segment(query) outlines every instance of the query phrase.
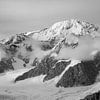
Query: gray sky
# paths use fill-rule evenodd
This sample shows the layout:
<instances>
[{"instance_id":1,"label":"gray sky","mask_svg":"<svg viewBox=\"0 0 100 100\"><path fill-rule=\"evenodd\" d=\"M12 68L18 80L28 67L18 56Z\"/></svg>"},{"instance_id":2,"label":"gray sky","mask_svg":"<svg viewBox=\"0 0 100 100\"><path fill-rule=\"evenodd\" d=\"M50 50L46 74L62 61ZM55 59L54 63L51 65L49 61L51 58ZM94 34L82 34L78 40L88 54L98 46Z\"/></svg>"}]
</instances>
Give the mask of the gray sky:
<instances>
[{"instance_id":1,"label":"gray sky","mask_svg":"<svg viewBox=\"0 0 100 100\"><path fill-rule=\"evenodd\" d=\"M100 24L100 0L0 0L0 38L6 36L6 37L11 34L15 34L17 33L24 32L41 29L47 27L51 26L54 23L58 21L62 21L62 20L75 18L88 21L89 22L96 24Z\"/></svg>"}]
</instances>

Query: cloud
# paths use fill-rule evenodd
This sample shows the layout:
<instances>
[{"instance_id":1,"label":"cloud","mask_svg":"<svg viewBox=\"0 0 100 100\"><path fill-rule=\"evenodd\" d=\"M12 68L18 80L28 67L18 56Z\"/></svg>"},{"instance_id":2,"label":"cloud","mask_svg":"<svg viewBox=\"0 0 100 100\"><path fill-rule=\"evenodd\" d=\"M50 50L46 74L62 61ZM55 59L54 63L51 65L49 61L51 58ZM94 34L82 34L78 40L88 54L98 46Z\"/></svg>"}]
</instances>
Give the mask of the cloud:
<instances>
[{"instance_id":1,"label":"cloud","mask_svg":"<svg viewBox=\"0 0 100 100\"><path fill-rule=\"evenodd\" d=\"M37 59L40 60L44 58L44 57L50 53L49 49L48 51L46 51L42 50L41 47L41 43L39 41L33 40L31 37L29 40L29 38L21 44L19 50L18 48L18 52L16 54L17 58L19 54L20 55L21 55L22 58L27 58L31 61L28 62L32 63L33 62L35 58L39 58ZM31 46L32 50L33 51L28 51L26 50L26 46ZM25 45L24 46L24 44L25 44Z\"/></svg>"},{"instance_id":2,"label":"cloud","mask_svg":"<svg viewBox=\"0 0 100 100\"><path fill-rule=\"evenodd\" d=\"M92 55L94 51L100 51L100 38L96 38L94 39L89 36L83 36L85 37L81 37L79 40L79 45L75 48L73 49L69 47L65 47L65 45L61 50L58 56L58 58L60 58L61 60L61 58L65 59L72 58L72 59L85 60L93 59L93 55Z\"/></svg>"}]
</instances>

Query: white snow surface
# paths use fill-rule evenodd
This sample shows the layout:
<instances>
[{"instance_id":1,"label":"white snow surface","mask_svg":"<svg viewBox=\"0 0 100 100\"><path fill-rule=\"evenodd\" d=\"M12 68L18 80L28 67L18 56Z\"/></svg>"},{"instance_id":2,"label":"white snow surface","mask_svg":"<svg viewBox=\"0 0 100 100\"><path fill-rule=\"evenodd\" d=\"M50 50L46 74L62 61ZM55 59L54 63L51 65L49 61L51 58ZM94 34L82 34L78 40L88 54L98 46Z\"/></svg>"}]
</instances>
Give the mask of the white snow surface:
<instances>
[{"instance_id":1,"label":"white snow surface","mask_svg":"<svg viewBox=\"0 0 100 100\"><path fill-rule=\"evenodd\" d=\"M23 81L17 83L13 83L14 78L26 71L29 69L21 69L17 70L13 72L9 72L4 75L0 76L0 100L14 100L10 98L16 98L16 100L58 100L56 99L61 100L79 100L83 98L88 95L98 91L100 86L100 83L96 83L96 84L90 86L86 86L82 87L83 86L78 87L66 88L56 88L52 82L46 83L42 83L42 81L41 81L44 76L40 76L36 78L33 78L27 79ZM76 60L75 63L74 62L73 60L72 64L74 64L78 62ZM4 99L1 98L6 98Z\"/></svg>"},{"instance_id":2,"label":"white snow surface","mask_svg":"<svg viewBox=\"0 0 100 100\"><path fill-rule=\"evenodd\" d=\"M88 35L88 34L92 36L93 36L97 35L100 36L100 34L98 35L98 33L93 33L96 32L98 29L98 27L94 25L87 22L76 19L70 19L72 20L67 20L59 22L56 23L49 28L45 29L47 30L37 31L39 32L35 31L37 32L32 32L32 35L33 39L35 39L41 41L47 41L53 39L54 37L59 38L63 38L67 36L69 34L73 34L77 36L78 34L78 36L81 35ZM31 33L31 32L26 33L30 35Z\"/></svg>"}]
</instances>

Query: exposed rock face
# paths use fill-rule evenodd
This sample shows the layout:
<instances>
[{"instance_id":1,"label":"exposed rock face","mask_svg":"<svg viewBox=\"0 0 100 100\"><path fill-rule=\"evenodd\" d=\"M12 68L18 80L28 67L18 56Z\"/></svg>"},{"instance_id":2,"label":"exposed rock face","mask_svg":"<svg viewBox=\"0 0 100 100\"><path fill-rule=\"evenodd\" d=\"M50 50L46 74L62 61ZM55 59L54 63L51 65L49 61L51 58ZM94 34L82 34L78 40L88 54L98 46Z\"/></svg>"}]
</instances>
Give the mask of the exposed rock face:
<instances>
[{"instance_id":1,"label":"exposed rock face","mask_svg":"<svg viewBox=\"0 0 100 100\"><path fill-rule=\"evenodd\" d=\"M8 70L14 70L14 68L13 68L11 59L5 59L3 58L0 62L0 73L2 73Z\"/></svg>"},{"instance_id":2,"label":"exposed rock face","mask_svg":"<svg viewBox=\"0 0 100 100\"><path fill-rule=\"evenodd\" d=\"M57 87L61 86L64 87L62 86L66 87L69 87L82 85L85 86L90 85L94 83L96 78L98 74L98 70L97 70L95 65L93 61L86 61L82 62L74 66L69 68L62 77L56 85Z\"/></svg>"},{"instance_id":3,"label":"exposed rock face","mask_svg":"<svg viewBox=\"0 0 100 100\"><path fill-rule=\"evenodd\" d=\"M56 60L53 58L51 58L45 57L35 68L30 70L30 71L25 73L21 76L17 77L15 80L15 82L21 80L28 79L26 78L34 77L42 75L46 75L43 80L44 81L46 81L60 75L62 72L70 62L71 61L65 62L66 61L58 62L57 64L57 60Z\"/></svg>"},{"instance_id":4,"label":"exposed rock face","mask_svg":"<svg viewBox=\"0 0 100 100\"><path fill-rule=\"evenodd\" d=\"M96 66L100 72L100 52L99 52L95 55L94 59L94 63L95 61Z\"/></svg>"},{"instance_id":5,"label":"exposed rock face","mask_svg":"<svg viewBox=\"0 0 100 100\"><path fill-rule=\"evenodd\" d=\"M100 100L100 91L97 92L92 94L85 97L84 99L79 99L82 100Z\"/></svg>"},{"instance_id":6,"label":"exposed rock face","mask_svg":"<svg viewBox=\"0 0 100 100\"><path fill-rule=\"evenodd\" d=\"M46 61L44 60L42 61L41 62L38 66L33 69L32 69L29 71L20 76L15 79L15 82L18 81L26 79L32 77L34 77L42 75L46 75L43 80L43 82L47 81L56 77L56 76L60 76L62 72L63 73L64 71L64 74L60 78L57 83L56 86L59 87L67 87L78 86L82 85L85 86L90 85L94 83L98 74L98 69L96 67L95 63L92 61L85 61L77 64L73 66L70 66L68 70L65 71L65 70L71 62L69 61L61 61L59 62L52 60L53 62L50 61L50 58L49 61L47 59ZM45 63L43 62L45 61L46 62Z\"/></svg>"},{"instance_id":7,"label":"exposed rock face","mask_svg":"<svg viewBox=\"0 0 100 100\"><path fill-rule=\"evenodd\" d=\"M53 67L55 68L50 69L47 74L44 78L43 81L47 81L51 79L56 77L57 76L58 76L64 71L68 64L69 66L70 62L71 61L66 62L68 61L63 61L56 63Z\"/></svg>"}]
</instances>

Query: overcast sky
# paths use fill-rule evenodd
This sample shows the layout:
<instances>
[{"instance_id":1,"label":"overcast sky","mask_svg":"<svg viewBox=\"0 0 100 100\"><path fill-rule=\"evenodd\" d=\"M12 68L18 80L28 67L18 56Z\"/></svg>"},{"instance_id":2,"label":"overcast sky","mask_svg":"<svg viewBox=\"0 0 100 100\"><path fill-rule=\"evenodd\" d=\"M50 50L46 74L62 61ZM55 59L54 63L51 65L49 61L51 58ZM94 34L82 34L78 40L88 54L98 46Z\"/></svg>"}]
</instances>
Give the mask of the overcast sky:
<instances>
[{"instance_id":1,"label":"overcast sky","mask_svg":"<svg viewBox=\"0 0 100 100\"><path fill-rule=\"evenodd\" d=\"M75 18L88 21L89 22L96 24L100 24L100 0L0 0L0 38L6 36L6 37L10 34L15 34L17 33L30 31L37 30L47 27L51 26L54 23L58 21L62 21L62 20Z\"/></svg>"}]
</instances>

